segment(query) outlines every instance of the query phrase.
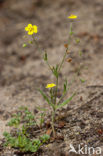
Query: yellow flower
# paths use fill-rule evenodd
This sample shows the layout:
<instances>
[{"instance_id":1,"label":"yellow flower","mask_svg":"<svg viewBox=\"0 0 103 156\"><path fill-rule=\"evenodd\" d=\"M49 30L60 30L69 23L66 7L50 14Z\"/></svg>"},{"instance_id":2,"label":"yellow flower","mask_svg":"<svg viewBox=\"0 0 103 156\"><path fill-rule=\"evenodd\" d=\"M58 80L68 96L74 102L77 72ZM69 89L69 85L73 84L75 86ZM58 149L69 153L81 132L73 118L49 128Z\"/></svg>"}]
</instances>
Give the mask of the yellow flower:
<instances>
[{"instance_id":1,"label":"yellow flower","mask_svg":"<svg viewBox=\"0 0 103 156\"><path fill-rule=\"evenodd\" d=\"M33 34L38 32L37 27L36 25L28 24L26 28L25 26L25 31L28 31L28 35L33 35Z\"/></svg>"},{"instance_id":2,"label":"yellow flower","mask_svg":"<svg viewBox=\"0 0 103 156\"><path fill-rule=\"evenodd\" d=\"M57 86L53 83L49 84L48 85L47 83L46 88L51 88Z\"/></svg>"},{"instance_id":3,"label":"yellow flower","mask_svg":"<svg viewBox=\"0 0 103 156\"><path fill-rule=\"evenodd\" d=\"M67 17L70 19L76 19L78 17L75 15L71 15Z\"/></svg>"}]
</instances>

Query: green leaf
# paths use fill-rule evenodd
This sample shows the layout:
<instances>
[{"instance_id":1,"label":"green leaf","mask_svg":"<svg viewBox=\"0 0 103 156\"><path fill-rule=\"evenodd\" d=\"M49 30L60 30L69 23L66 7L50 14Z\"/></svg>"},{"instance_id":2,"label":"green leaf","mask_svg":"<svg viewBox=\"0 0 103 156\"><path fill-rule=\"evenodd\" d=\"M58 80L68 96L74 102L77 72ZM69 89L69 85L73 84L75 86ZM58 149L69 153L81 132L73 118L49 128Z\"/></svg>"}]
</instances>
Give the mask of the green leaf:
<instances>
[{"instance_id":1,"label":"green leaf","mask_svg":"<svg viewBox=\"0 0 103 156\"><path fill-rule=\"evenodd\" d=\"M56 109L58 109L64 106L69 103L76 94L75 92L71 97L67 99L61 104L57 105Z\"/></svg>"},{"instance_id":2,"label":"green leaf","mask_svg":"<svg viewBox=\"0 0 103 156\"><path fill-rule=\"evenodd\" d=\"M80 78L80 80L83 84L85 81L85 80Z\"/></svg>"},{"instance_id":3,"label":"green leaf","mask_svg":"<svg viewBox=\"0 0 103 156\"><path fill-rule=\"evenodd\" d=\"M39 138L42 140L43 144L44 143L50 139L50 136L46 134L45 134Z\"/></svg>"},{"instance_id":4,"label":"green leaf","mask_svg":"<svg viewBox=\"0 0 103 156\"><path fill-rule=\"evenodd\" d=\"M29 44L33 44L33 41L29 41Z\"/></svg>"},{"instance_id":5,"label":"green leaf","mask_svg":"<svg viewBox=\"0 0 103 156\"><path fill-rule=\"evenodd\" d=\"M39 91L43 97L48 103L48 104L54 108L54 104L52 104L47 96L44 92L39 89Z\"/></svg>"},{"instance_id":6,"label":"green leaf","mask_svg":"<svg viewBox=\"0 0 103 156\"><path fill-rule=\"evenodd\" d=\"M76 40L77 45L79 42L80 44L80 39L78 37Z\"/></svg>"},{"instance_id":7,"label":"green leaf","mask_svg":"<svg viewBox=\"0 0 103 156\"><path fill-rule=\"evenodd\" d=\"M60 66L56 65L56 67L53 67L53 72L56 77L58 77L58 67Z\"/></svg>"},{"instance_id":8,"label":"green leaf","mask_svg":"<svg viewBox=\"0 0 103 156\"><path fill-rule=\"evenodd\" d=\"M58 71L58 63L56 66L56 71Z\"/></svg>"},{"instance_id":9,"label":"green leaf","mask_svg":"<svg viewBox=\"0 0 103 156\"><path fill-rule=\"evenodd\" d=\"M9 121L11 122L8 122L8 126L18 126L20 123L20 118L19 117L15 118L17 117L13 118Z\"/></svg>"},{"instance_id":10,"label":"green leaf","mask_svg":"<svg viewBox=\"0 0 103 156\"><path fill-rule=\"evenodd\" d=\"M48 59L46 51L44 55L44 60L47 61Z\"/></svg>"},{"instance_id":11,"label":"green leaf","mask_svg":"<svg viewBox=\"0 0 103 156\"><path fill-rule=\"evenodd\" d=\"M23 48L27 47L27 44L25 42L22 46Z\"/></svg>"},{"instance_id":12,"label":"green leaf","mask_svg":"<svg viewBox=\"0 0 103 156\"><path fill-rule=\"evenodd\" d=\"M3 134L3 136L7 137L11 137L11 135L7 132L5 131Z\"/></svg>"},{"instance_id":13,"label":"green leaf","mask_svg":"<svg viewBox=\"0 0 103 156\"><path fill-rule=\"evenodd\" d=\"M71 31L70 30L69 34L72 35L75 33Z\"/></svg>"},{"instance_id":14,"label":"green leaf","mask_svg":"<svg viewBox=\"0 0 103 156\"><path fill-rule=\"evenodd\" d=\"M64 85L64 89L63 93L65 94L67 90L67 80L65 80Z\"/></svg>"},{"instance_id":15,"label":"green leaf","mask_svg":"<svg viewBox=\"0 0 103 156\"><path fill-rule=\"evenodd\" d=\"M33 140L33 144L38 145L42 144L40 143L42 142L38 139L34 139L36 140Z\"/></svg>"}]
</instances>

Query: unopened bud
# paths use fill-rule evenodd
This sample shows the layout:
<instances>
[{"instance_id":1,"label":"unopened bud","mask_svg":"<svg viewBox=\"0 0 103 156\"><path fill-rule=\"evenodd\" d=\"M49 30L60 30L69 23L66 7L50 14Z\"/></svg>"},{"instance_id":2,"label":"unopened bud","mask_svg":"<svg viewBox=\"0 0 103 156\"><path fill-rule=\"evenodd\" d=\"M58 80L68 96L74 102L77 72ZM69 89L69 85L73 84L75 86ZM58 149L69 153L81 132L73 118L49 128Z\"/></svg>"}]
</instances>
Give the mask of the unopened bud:
<instances>
[{"instance_id":1,"label":"unopened bud","mask_svg":"<svg viewBox=\"0 0 103 156\"><path fill-rule=\"evenodd\" d=\"M68 58L67 61L68 62L72 62L72 58Z\"/></svg>"},{"instance_id":2,"label":"unopened bud","mask_svg":"<svg viewBox=\"0 0 103 156\"><path fill-rule=\"evenodd\" d=\"M68 44L64 44L64 47L67 48L68 48Z\"/></svg>"}]
</instances>

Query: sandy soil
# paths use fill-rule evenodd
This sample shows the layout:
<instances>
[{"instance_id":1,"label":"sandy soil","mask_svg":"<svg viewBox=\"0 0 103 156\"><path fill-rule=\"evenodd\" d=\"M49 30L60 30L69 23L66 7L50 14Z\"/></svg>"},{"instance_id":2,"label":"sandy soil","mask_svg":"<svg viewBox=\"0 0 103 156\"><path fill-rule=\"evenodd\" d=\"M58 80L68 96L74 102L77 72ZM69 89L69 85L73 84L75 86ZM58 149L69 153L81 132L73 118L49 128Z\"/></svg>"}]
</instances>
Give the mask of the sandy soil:
<instances>
[{"instance_id":1,"label":"sandy soil","mask_svg":"<svg viewBox=\"0 0 103 156\"><path fill-rule=\"evenodd\" d=\"M67 124L65 128L61 132L65 134L64 141L57 143L50 144L46 150L45 149L44 155L50 155L54 150L54 155L58 156L63 154L66 155L69 149L69 144L72 143L75 145L82 142L86 144L92 145L94 147L103 147L103 133L99 135L98 131L100 128L103 132L103 32L103 0L77 0L79 1L71 0L55 0L50 1L42 0L30 0L32 1L24 0L5 0L4 4L0 2L0 138L2 138L4 130L10 130L6 125L7 121L10 119L11 115L18 107L22 106L26 106L33 110L38 105L42 106L46 106L46 104L43 100L39 93L37 92L37 88L41 88L44 89L46 84L50 82L55 81L51 73L41 59L40 54L34 46L29 46L26 48L22 48L22 44L26 41L23 37L25 35L24 28L28 23L37 24L39 29L38 38L41 48L47 50L51 65L52 65L61 60L61 58L65 50L64 44L67 42L69 28L70 24L67 18L68 15L72 13L77 14L78 18L79 16L78 22L74 23L73 28L75 32L75 37L79 37L81 41L78 47L76 44L71 45L71 56L73 60L71 64L66 62L61 73L60 84L60 90L62 86L62 77L67 77L69 83L73 78L74 72L78 66L79 62L82 62L87 69L81 69L81 74L80 72L79 78L85 79L86 82L82 84L77 78L71 88L67 96L70 96L75 90L77 93L77 95L68 106L68 107L65 119ZM79 58L77 54L80 49L83 53L83 59ZM55 149L55 144L58 149L59 150ZM64 151L62 154L61 150Z\"/></svg>"}]
</instances>

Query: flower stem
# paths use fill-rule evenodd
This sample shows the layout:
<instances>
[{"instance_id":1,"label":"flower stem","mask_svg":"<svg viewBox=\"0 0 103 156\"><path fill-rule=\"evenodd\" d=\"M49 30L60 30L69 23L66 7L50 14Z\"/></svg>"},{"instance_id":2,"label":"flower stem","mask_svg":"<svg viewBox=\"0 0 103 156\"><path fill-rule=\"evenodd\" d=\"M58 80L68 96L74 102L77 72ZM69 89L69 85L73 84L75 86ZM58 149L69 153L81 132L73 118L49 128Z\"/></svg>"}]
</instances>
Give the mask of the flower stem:
<instances>
[{"instance_id":1,"label":"flower stem","mask_svg":"<svg viewBox=\"0 0 103 156\"><path fill-rule=\"evenodd\" d=\"M67 49L62 60L61 64L60 64L58 72L60 72L60 70L65 60L68 48Z\"/></svg>"},{"instance_id":2,"label":"flower stem","mask_svg":"<svg viewBox=\"0 0 103 156\"><path fill-rule=\"evenodd\" d=\"M58 75L56 78L56 85L55 98L55 106L57 102L56 103L58 89ZM59 73L58 72L58 74L59 74Z\"/></svg>"},{"instance_id":3,"label":"flower stem","mask_svg":"<svg viewBox=\"0 0 103 156\"><path fill-rule=\"evenodd\" d=\"M68 46L67 47L62 60L59 67L58 71L59 73L61 69L65 60L67 54L68 48ZM71 38L73 32L72 31L72 22L70 25L70 30L68 40L68 45L70 44Z\"/></svg>"},{"instance_id":4,"label":"flower stem","mask_svg":"<svg viewBox=\"0 0 103 156\"><path fill-rule=\"evenodd\" d=\"M40 48L38 43L36 39L35 39L33 35L32 34L33 41L35 44L38 50L41 54L42 56L42 49ZM45 61L52 73L53 73L53 71L47 59L46 61Z\"/></svg>"},{"instance_id":5,"label":"flower stem","mask_svg":"<svg viewBox=\"0 0 103 156\"><path fill-rule=\"evenodd\" d=\"M51 127L52 125L53 137L55 138L56 135L55 134L54 121L55 123L55 110L53 108L52 115L52 123Z\"/></svg>"}]
</instances>

